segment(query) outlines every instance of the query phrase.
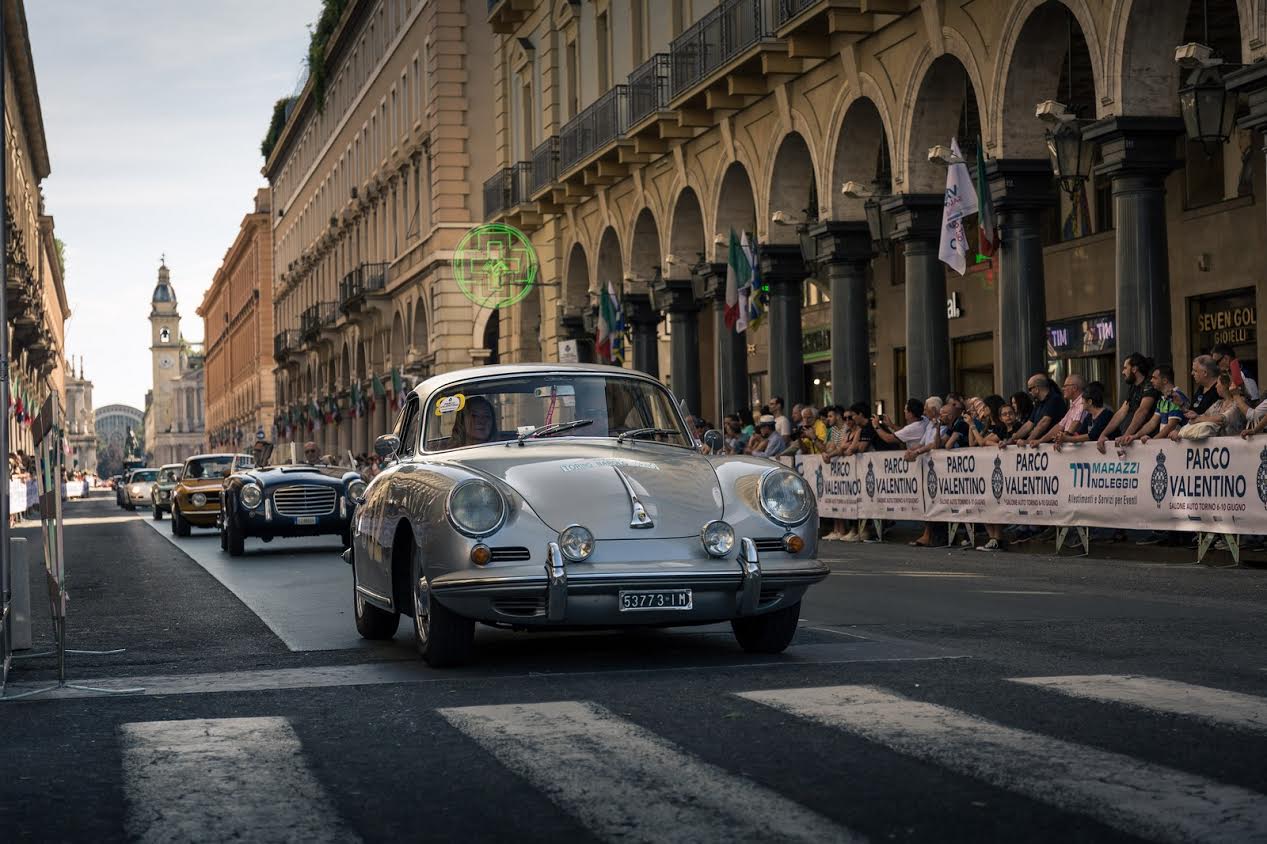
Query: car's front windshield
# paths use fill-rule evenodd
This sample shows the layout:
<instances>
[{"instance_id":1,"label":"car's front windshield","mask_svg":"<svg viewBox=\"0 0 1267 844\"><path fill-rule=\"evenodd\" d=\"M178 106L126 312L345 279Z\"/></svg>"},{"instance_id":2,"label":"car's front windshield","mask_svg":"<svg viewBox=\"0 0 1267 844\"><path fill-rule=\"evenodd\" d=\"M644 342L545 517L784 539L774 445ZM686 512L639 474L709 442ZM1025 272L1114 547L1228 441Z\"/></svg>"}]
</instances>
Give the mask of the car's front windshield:
<instances>
[{"instance_id":1,"label":"car's front windshield","mask_svg":"<svg viewBox=\"0 0 1267 844\"><path fill-rule=\"evenodd\" d=\"M160 470L158 476L159 483L174 483L178 480L182 467L176 466L174 467L165 467Z\"/></svg>"},{"instance_id":2,"label":"car's front windshield","mask_svg":"<svg viewBox=\"0 0 1267 844\"><path fill-rule=\"evenodd\" d=\"M189 460L185 466L183 479L201 479L220 478L231 467L233 458L229 456L214 456Z\"/></svg>"},{"instance_id":3,"label":"car's front windshield","mask_svg":"<svg viewBox=\"0 0 1267 844\"><path fill-rule=\"evenodd\" d=\"M142 470L133 472L131 478L131 482L136 483L141 483L152 482L157 478L158 470Z\"/></svg>"},{"instance_id":4,"label":"car's front windshield","mask_svg":"<svg viewBox=\"0 0 1267 844\"><path fill-rule=\"evenodd\" d=\"M424 451L434 451L532 437L616 437L621 435L685 446L693 444L672 403L671 395L659 385L639 378L595 374L545 373L465 382L434 394L425 410Z\"/></svg>"}]
</instances>

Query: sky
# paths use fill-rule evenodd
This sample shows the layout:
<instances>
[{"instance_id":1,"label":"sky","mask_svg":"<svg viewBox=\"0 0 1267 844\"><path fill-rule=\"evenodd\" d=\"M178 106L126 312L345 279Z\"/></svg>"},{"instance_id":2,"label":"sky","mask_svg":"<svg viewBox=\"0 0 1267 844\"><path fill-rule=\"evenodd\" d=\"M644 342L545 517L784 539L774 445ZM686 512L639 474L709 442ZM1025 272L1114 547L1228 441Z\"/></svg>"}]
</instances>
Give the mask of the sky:
<instances>
[{"instance_id":1,"label":"sky","mask_svg":"<svg viewBox=\"0 0 1267 844\"><path fill-rule=\"evenodd\" d=\"M24 0L52 173L44 183L45 211L54 217L57 236L65 242L66 285L72 316L67 323L66 354L84 359L84 373L94 384L94 406L123 403L142 409L151 381L149 304L164 253L179 304L182 332L189 341L202 341L204 328L195 311L264 181L259 147L277 98L291 94L300 78L310 27L318 17L321 0Z\"/></svg>"}]
</instances>

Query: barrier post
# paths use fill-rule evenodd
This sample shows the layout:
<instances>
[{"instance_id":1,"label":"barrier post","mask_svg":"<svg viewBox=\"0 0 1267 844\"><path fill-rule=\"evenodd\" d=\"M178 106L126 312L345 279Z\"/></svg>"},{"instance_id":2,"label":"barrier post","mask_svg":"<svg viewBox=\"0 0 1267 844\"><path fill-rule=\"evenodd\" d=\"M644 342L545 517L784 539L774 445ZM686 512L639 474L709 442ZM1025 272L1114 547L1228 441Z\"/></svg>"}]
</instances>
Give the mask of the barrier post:
<instances>
[{"instance_id":1,"label":"barrier post","mask_svg":"<svg viewBox=\"0 0 1267 844\"><path fill-rule=\"evenodd\" d=\"M1207 552L1218 538L1224 539L1233 558L1233 562L1229 564L1214 566L1220 568L1240 566L1240 555L1239 536L1235 534L1222 534L1207 532L1202 532L1198 534L1197 563L1202 565Z\"/></svg>"},{"instance_id":2,"label":"barrier post","mask_svg":"<svg viewBox=\"0 0 1267 844\"><path fill-rule=\"evenodd\" d=\"M1056 552L1058 556L1065 545L1065 542L1070 530L1076 531L1077 539L1083 550L1075 556L1089 556L1090 552L1089 541L1089 528L1077 526L1073 527L1061 527L1057 529L1056 544Z\"/></svg>"}]
</instances>

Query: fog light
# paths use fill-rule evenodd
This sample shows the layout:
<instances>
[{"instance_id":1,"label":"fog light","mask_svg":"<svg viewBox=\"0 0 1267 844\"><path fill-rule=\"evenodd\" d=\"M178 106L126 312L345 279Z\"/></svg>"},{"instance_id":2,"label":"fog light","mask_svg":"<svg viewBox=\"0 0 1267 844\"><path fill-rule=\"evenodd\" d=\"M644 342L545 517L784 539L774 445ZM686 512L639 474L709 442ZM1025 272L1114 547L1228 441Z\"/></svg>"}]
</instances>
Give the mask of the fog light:
<instances>
[{"instance_id":1,"label":"fog light","mask_svg":"<svg viewBox=\"0 0 1267 844\"><path fill-rule=\"evenodd\" d=\"M564 557L573 562L579 562L585 560L592 554L594 546L594 537L588 529L579 525L568 526L560 535L559 542L560 549Z\"/></svg>"},{"instance_id":2,"label":"fog light","mask_svg":"<svg viewBox=\"0 0 1267 844\"><path fill-rule=\"evenodd\" d=\"M733 550L735 542L734 530L728 523L719 520L707 523L701 531L701 540L708 554L715 557L724 557Z\"/></svg>"},{"instance_id":3,"label":"fog light","mask_svg":"<svg viewBox=\"0 0 1267 844\"><path fill-rule=\"evenodd\" d=\"M804 541L799 535L793 534L789 534L784 537L783 544L786 551L790 553L799 553L804 547Z\"/></svg>"},{"instance_id":4,"label":"fog light","mask_svg":"<svg viewBox=\"0 0 1267 844\"><path fill-rule=\"evenodd\" d=\"M191 498L192 504L197 507L203 507L207 502L207 498L205 494L201 493L194 493Z\"/></svg>"},{"instance_id":5,"label":"fog light","mask_svg":"<svg viewBox=\"0 0 1267 844\"><path fill-rule=\"evenodd\" d=\"M482 566L488 564L491 560L491 550L487 545L481 544L477 544L471 549L470 558L475 565Z\"/></svg>"}]
</instances>

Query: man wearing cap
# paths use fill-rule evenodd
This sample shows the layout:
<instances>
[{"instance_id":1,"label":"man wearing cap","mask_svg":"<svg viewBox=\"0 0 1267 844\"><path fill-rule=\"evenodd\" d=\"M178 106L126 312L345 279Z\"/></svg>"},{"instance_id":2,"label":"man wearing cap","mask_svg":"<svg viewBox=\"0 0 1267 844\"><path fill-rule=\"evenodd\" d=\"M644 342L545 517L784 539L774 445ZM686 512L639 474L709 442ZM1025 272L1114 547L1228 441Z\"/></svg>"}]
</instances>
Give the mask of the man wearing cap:
<instances>
[{"instance_id":1,"label":"man wearing cap","mask_svg":"<svg viewBox=\"0 0 1267 844\"><path fill-rule=\"evenodd\" d=\"M782 454L788 448L786 438L776 430L776 421L774 415L766 414L760 417L757 424L758 433L765 439L765 448L758 453L762 456L773 458Z\"/></svg>"}]
</instances>

